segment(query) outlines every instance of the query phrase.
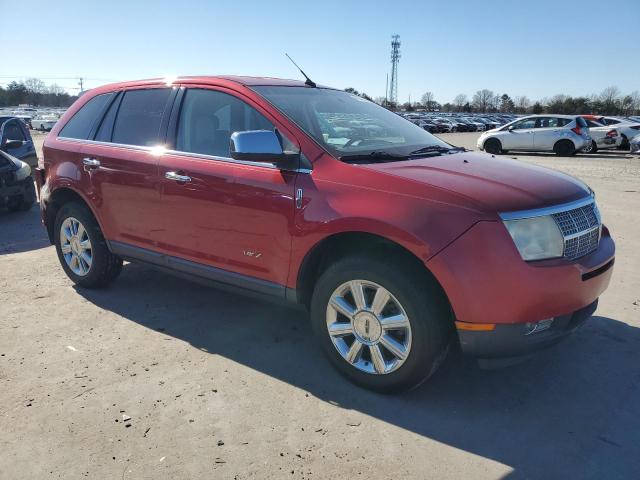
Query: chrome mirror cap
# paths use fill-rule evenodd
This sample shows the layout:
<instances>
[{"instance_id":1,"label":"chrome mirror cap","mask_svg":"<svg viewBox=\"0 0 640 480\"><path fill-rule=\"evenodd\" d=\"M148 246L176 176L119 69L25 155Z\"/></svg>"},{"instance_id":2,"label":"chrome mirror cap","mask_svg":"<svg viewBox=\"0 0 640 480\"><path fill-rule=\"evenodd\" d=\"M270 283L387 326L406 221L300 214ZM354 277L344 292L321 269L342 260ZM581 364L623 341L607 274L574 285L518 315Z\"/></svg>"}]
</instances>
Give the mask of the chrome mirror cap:
<instances>
[{"instance_id":1,"label":"chrome mirror cap","mask_svg":"<svg viewBox=\"0 0 640 480\"><path fill-rule=\"evenodd\" d=\"M254 130L250 131L237 131L232 134L230 138L230 154L233 159L239 160L265 162L276 162L284 157L284 153L280 141L275 132L268 130Z\"/></svg>"}]
</instances>

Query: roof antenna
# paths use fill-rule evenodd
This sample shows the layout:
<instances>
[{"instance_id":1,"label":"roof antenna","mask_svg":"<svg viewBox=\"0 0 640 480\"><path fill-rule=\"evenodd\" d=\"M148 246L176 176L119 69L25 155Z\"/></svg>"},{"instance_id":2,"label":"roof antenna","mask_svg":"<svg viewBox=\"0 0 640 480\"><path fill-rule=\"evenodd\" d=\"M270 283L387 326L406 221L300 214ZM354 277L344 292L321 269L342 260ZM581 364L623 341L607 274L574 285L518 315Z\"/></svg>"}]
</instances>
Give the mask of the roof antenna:
<instances>
[{"instance_id":1,"label":"roof antenna","mask_svg":"<svg viewBox=\"0 0 640 480\"><path fill-rule=\"evenodd\" d=\"M296 63L285 51L285 54L289 59L298 69L306 79L305 84L311 87L316 87L316 83L311 80L305 73Z\"/></svg>"}]
</instances>

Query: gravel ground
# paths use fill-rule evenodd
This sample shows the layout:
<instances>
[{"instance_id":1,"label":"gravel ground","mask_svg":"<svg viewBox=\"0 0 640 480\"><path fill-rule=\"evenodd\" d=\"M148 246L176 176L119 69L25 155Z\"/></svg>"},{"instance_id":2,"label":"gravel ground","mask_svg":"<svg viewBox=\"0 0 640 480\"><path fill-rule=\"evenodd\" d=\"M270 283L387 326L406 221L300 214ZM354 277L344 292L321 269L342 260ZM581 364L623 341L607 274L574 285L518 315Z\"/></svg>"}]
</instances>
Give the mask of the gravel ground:
<instances>
[{"instance_id":1,"label":"gravel ground","mask_svg":"<svg viewBox=\"0 0 640 480\"><path fill-rule=\"evenodd\" d=\"M618 245L615 275L595 317L566 342L526 363L500 370L480 370L473 362L454 353L426 386L403 396L381 396L353 387L333 371L313 344L306 313L206 288L129 263L116 283L101 292L76 289L64 274L40 224L37 208L21 214L0 214L0 479L63 478L173 479L194 478L475 478L640 478L640 360L640 213L640 159L615 151L597 155L560 158L550 155L516 155L519 160L548 166L580 177L596 191L602 214ZM476 134L442 135L453 144L474 148Z\"/></svg>"}]
</instances>

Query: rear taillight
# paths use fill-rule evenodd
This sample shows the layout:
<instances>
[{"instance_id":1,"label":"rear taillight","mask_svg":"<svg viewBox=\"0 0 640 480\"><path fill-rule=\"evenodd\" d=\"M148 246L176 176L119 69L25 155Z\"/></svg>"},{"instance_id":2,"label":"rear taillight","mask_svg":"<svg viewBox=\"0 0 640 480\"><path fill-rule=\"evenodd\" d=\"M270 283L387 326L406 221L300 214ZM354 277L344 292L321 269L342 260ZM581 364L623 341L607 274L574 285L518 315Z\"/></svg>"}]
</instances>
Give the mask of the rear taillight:
<instances>
[{"instance_id":1,"label":"rear taillight","mask_svg":"<svg viewBox=\"0 0 640 480\"><path fill-rule=\"evenodd\" d=\"M579 127L577 126L571 129L571 130L578 135L582 135L582 129Z\"/></svg>"},{"instance_id":2,"label":"rear taillight","mask_svg":"<svg viewBox=\"0 0 640 480\"><path fill-rule=\"evenodd\" d=\"M606 136L611 138L619 136L617 130L614 129L607 132Z\"/></svg>"}]
</instances>

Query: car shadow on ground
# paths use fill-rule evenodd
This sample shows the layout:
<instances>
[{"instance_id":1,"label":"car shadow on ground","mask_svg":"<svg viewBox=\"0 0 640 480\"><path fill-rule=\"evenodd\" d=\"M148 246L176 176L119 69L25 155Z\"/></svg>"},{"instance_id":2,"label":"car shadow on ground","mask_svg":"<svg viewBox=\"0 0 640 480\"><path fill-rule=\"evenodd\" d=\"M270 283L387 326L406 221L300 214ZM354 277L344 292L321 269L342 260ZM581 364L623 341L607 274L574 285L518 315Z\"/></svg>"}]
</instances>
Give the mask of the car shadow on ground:
<instances>
[{"instance_id":1,"label":"car shadow on ground","mask_svg":"<svg viewBox=\"0 0 640 480\"><path fill-rule=\"evenodd\" d=\"M40 249L50 246L46 231L41 223L38 205L34 204L31 209L25 212L11 212L5 208L0 207L0 255L13 253L17 253Z\"/></svg>"},{"instance_id":2,"label":"car shadow on ground","mask_svg":"<svg viewBox=\"0 0 640 480\"><path fill-rule=\"evenodd\" d=\"M302 311L200 286L139 265L127 264L118 280L106 290L77 290L79 294L96 305L155 331L159 330L209 353L221 355L264 374L305 390L323 400L370 416L437 441L510 466L514 472L508 478L627 478L640 475L640 417L636 413L640 402L640 330L613 319L596 316L564 343L524 363L501 370L480 370L473 361L454 353L428 383L416 390L402 395L379 395L355 387L336 373L325 359L313 340L307 314Z\"/></svg>"}]
</instances>

